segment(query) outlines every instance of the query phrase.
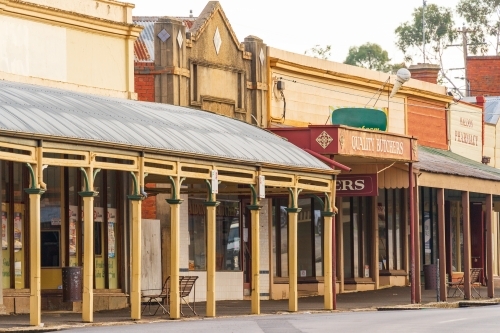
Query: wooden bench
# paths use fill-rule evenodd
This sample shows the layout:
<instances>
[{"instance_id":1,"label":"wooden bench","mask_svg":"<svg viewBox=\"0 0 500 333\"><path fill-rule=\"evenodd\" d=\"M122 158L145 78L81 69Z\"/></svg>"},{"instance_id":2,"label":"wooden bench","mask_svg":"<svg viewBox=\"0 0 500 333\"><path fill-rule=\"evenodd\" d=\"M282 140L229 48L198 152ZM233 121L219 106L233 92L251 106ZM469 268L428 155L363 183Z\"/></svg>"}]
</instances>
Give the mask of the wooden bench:
<instances>
[{"instance_id":1,"label":"wooden bench","mask_svg":"<svg viewBox=\"0 0 500 333\"><path fill-rule=\"evenodd\" d=\"M169 310L170 298L170 275L164 282L161 290L146 290L142 291L142 298L145 299L142 314L148 307L150 315L156 315L157 311L162 307L162 314L170 314ZM199 276L179 276L179 286L180 308L181 315L184 315L182 308L182 302L184 302L196 316L195 306L195 283ZM189 296L192 290L194 290L193 306L192 307L189 301ZM157 306L155 312L151 314L151 306L156 304ZM164 305L166 299L166 308Z\"/></svg>"}]
</instances>

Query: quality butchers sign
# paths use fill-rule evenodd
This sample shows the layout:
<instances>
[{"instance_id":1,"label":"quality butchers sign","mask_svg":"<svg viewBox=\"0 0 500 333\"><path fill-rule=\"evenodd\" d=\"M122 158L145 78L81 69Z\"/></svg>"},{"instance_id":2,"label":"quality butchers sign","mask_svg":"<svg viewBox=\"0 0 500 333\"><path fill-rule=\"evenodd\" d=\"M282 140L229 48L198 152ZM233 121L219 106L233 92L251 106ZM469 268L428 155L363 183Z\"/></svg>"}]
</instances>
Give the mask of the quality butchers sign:
<instances>
[{"instance_id":1,"label":"quality butchers sign","mask_svg":"<svg viewBox=\"0 0 500 333\"><path fill-rule=\"evenodd\" d=\"M378 179L376 174L351 174L349 175L338 175L336 181L336 196L378 196Z\"/></svg>"},{"instance_id":2,"label":"quality butchers sign","mask_svg":"<svg viewBox=\"0 0 500 333\"><path fill-rule=\"evenodd\" d=\"M385 134L369 131L358 131L345 128L339 128L338 136L339 144L339 149L338 154L345 155L381 158L405 161L417 160L416 140L403 136Z\"/></svg>"}]
</instances>

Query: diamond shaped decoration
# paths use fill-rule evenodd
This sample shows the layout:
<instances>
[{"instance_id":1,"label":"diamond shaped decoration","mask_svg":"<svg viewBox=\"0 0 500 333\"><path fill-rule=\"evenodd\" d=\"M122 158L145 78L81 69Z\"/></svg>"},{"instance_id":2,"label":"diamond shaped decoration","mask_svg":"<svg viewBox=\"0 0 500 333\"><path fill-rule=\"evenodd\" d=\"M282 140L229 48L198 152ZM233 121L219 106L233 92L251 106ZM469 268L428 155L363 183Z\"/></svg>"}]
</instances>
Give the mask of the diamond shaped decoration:
<instances>
[{"instance_id":1,"label":"diamond shaped decoration","mask_svg":"<svg viewBox=\"0 0 500 333\"><path fill-rule=\"evenodd\" d=\"M164 42L170 38L170 36L166 30L164 28L157 36L159 37L162 42Z\"/></svg>"},{"instance_id":2,"label":"diamond shaped decoration","mask_svg":"<svg viewBox=\"0 0 500 333\"><path fill-rule=\"evenodd\" d=\"M219 53L219 52L221 45L222 42L218 27L217 26L215 34L213 39L216 52L217 56Z\"/></svg>"},{"instance_id":3,"label":"diamond shaped decoration","mask_svg":"<svg viewBox=\"0 0 500 333\"><path fill-rule=\"evenodd\" d=\"M264 65L265 57L263 50L264 49L261 49L259 59L260 57L260 61L262 66Z\"/></svg>"},{"instance_id":4,"label":"diamond shaped decoration","mask_svg":"<svg viewBox=\"0 0 500 333\"><path fill-rule=\"evenodd\" d=\"M333 140L333 138L325 131L323 131L316 139L316 140L320 145L323 149L327 149L326 148Z\"/></svg>"},{"instance_id":5,"label":"diamond shaped decoration","mask_svg":"<svg viewBox=\"0 0 500 333\"><path fill-rule=\"evenodd\" d=\"M182 35L181 30L179 30L177 38L177 41L179 45L179 48L182 48L183 40L183 39Z\"/></svg>"}]
</instances>

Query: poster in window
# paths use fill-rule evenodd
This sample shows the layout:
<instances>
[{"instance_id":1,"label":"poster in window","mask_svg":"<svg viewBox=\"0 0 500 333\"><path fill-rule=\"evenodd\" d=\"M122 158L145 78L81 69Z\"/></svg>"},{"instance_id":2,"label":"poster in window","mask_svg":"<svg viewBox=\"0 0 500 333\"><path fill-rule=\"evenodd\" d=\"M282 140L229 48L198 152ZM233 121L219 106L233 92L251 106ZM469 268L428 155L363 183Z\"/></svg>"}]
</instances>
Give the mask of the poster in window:
<instances>
[{"instance_id":1,"label":"poster in window","mask_svg":"<svg viewBox=\"0 0 500 333\"><path fill-rule=\"evenodd\" d=\"M116 242L115 235L116 211L116 208L108 208L108 257L110 258L114 258L115 256L115 246Z\"/></svg>"},{"instance_id":2,"label":"poster in window","mask_svg":"<svg viewBox=\"0 0 500 333\"><path fill-rule=\"evenodd\" d=\"M14 212L14 251L17 252L22 249L22 213L18 212Z\"/></svg>"},{"instance_id":3,"label":"poster in window","mask_svg":"<svg viewBox=\"0 0 500 333\"><path fill-rule=\"evenodd\" d=\"M2 250L6 250L8 247L8 235L7 216L7 212L2 211L1 233L2 237Z\"/></svg>"},{"instance_id":4,"label":"poster in window","mask_svg":"<svg viewBox=\"0 0 500 333\"><path fill-rule=\"evenodd\" d=\"M77 240L77 231L76 233L77 217L78 207L76 206L71 206L70 204L69 209L69 255L72 256L76 256Z\"/></svg>"},{"instance_id":5,"label":"poster in window","mask_svg":"<svg viewBox=\"0 0 500 333\"><path fill-rule=\"evenodd\" d=\"M428 212L424 212L424 252L427 253L431 253L431 226L430 213Z\"/></svg>"},{"instance_id":6,"label":"poster in window","mask_svg":"<svg viewBox=\"0 0 500 333\"><path fill-rule=\"evenodd\" d=\"M93 218L94 222L103 222L103 208L101 207L94 207L94 216Z\"/></svg>"}]
</instances>

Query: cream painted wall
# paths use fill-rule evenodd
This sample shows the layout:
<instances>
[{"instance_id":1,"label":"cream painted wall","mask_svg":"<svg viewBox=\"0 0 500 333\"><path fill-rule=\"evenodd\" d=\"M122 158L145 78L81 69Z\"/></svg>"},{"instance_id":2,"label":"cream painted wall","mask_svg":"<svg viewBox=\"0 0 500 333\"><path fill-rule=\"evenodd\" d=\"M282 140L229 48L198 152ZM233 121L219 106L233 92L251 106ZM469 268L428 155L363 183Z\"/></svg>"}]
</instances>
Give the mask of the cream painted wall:
<instances>
[{"instance_id":1,"label":"cream painted wall","mask_svg":"<svg viewBox=\"0 0 500 333\"><path fill-rule=\"evenodd\" d=\"M132 23L131 9L135 7L135 4L126 3L110 0L31 0L25 0L28 2L44 6L51 7L68 11L114 21L119 22Z\"/></svg>"},{"instance_id":2,"label":"cream painted wall","mask_svg":"<svg viewBox=\"0 0 500 333\"><path fill-rule=\"evenodd\" d=\"M67 29L67 78L68 82L97 87L115 90L126 91L126 43L125 39L89 33L77 30L73 30Z\"/></svg>"},{"instance_id":3,"label":"cream painted wall","mask_svg":"<svg viewBox=\"0 0 500 333\"><path fill-rule=\"evenodd\" d=\"M485 125L484 134L484 140L483 155L491 158L489 166L496 167L498 167L500 164L498 164L496 160L496 155L498 154L495 154L496 150L495 146L496 138L496 127L495 125L486 123Z\"/></svg>"},{"instance_id":4,"label":"cream painted wall","mask_svg":"<svg viewBox=\"0 0 500 333\"><path fill-rule=\"evenodd\" d=\"M495 166L496 168L500 168L500 135L495 135ZM495 133L498 133L500 130L500 123L497 123L495 127Z\"/></svg>"},{"instance_id":5,"label":"cream painted wall","mask_svg":"<svg viewBox=\"0 0 500 333\"><path fill-rule=\"evenodd\" d=\"M369 107L381 108L389 106L389 132L401 134L405 134L405 121L404 98L397 96L391 99L388 105L387 94L382 94L377 102L377 96L371 99L378 89L370 89L362 88L343 82L337 82L329 81L307 77L298 73L292 73L282 70L273 69L271 75L275 78L281 78L285 81L286 119L293 125L322 124L331 123L329 117L330 113L329 106L363 107L369 102ZM283 113L283 101L279 93L274 85L271 95L271 117L280 119Z\"/></svg>"},{"instance_id":6,"label":"cream painted wall","mask_svg":"<svg viewBox=\"0 0 500 333\"><path fill-rule=\"evenodd\" d=\"M129 41L124 38L103 34L92 33L81 30L71 29L8 16L0 15L0 79L4 79L56 87L111 96L130 98L129 90L133 90L133 84L127 76L127 72L133 71L133 66L128 64L127 53Z\"/></svg>"},{"instance_id":7,"label":"cream painted wall","mask_svg":"<svg viewBox=\"0 0 500 333\"><path fill-rule=\"evenodd\" d=\"M478 162L481 162L482 156L482 108L471 104L464 103L450 104L450 138L450 150L455 153Z\"/></svg>"},{"instance_id":8,"label":"cream painted wall","mask_svg":"<svg viewBox=\"0 0 500 333\"><path fill-rule=\"evenodd\" d=\"M198 95L197 99L198 101L201 95L206 95L215 96L219 98L223 98L230 99L236 102L238 99L238 87L241 83L239 82L237 73L230 71L202 66L203 65L198 65L197 74L198 72L198 78L197 91ZM224 82L224 84L213 84L213 82Z\"/></svg>"},{"instance_id":9,"label":"cream painted wall","mask_svg":"<svg viewBox=\"0 0 500 333\"><path fill-rule=\"evenodd\" d=\"M0 72L4 72L17 75L39 77L59 81L67 81L67 57L66 44L67 38L66 29L36 22L0 15Z\"/></svg>"}]
</instances>

